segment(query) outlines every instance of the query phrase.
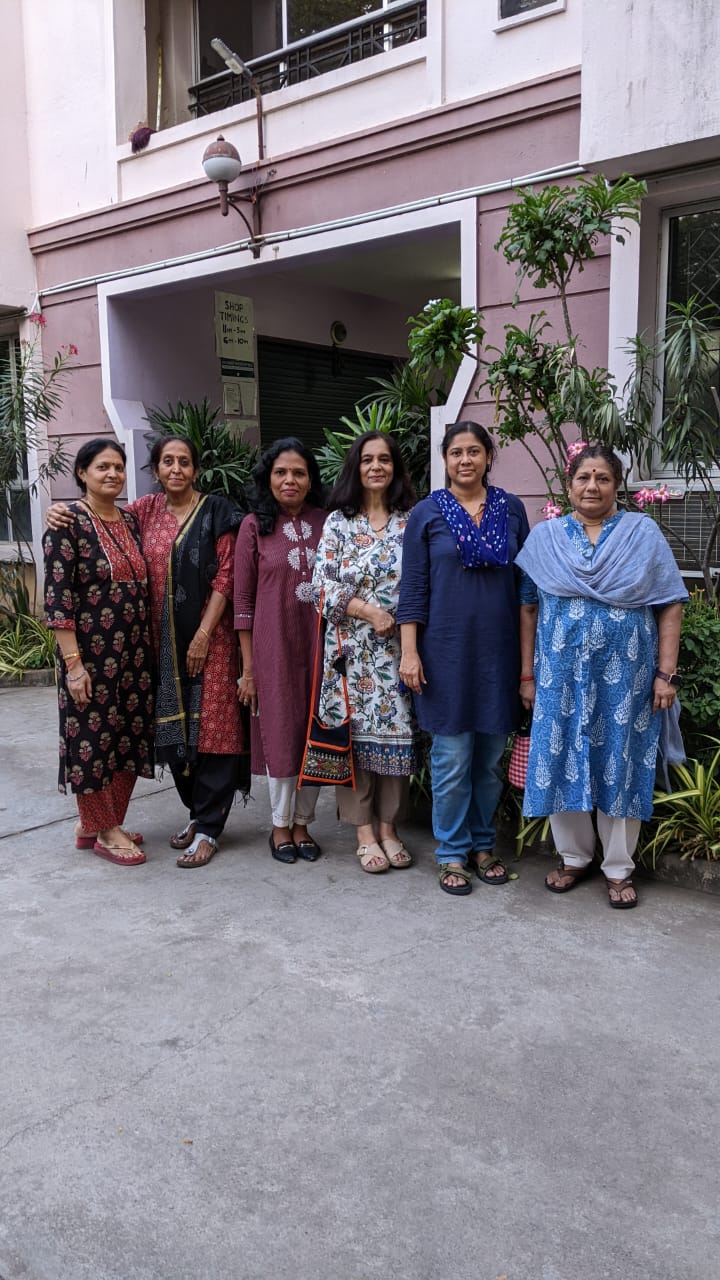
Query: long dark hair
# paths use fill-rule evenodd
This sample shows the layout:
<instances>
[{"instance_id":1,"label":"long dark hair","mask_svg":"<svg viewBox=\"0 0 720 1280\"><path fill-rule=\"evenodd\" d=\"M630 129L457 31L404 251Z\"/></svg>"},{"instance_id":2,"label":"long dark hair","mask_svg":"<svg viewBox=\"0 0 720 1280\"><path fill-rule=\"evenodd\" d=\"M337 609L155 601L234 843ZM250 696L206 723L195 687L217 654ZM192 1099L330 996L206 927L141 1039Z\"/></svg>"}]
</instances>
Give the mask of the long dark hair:
<instances>
[{"instance_id":1,"label":"long dark hair","mask_svg":"<svg viewBox=\"0 0 720 1280\"><path fill-rule=\"evenodd\" d=\"M86 494L87 488L85 482L80 478L79 471L87 469L98 455L106 449L111 448L121 456L124 466L128 465L125 450L119 442L111 437L92 438L81 446L75 458L73 472L75 480L82 494Z\"/></svg>"},{"instance_id":2,"label":"long dark hair","mask_svg":"<svg viewBox=\"0 0 720 1280\"><path fill-rule=\"evenodd\" d=\"M416 503L416 495L397 442L392 435L378 431L368 431L354 441L347 454L339 477L328 499L328 510L340 509L346 517L356 516L363 507L363 491L360 476L360 466L362 451L367 443L376 439L386 443L393 462L393 478L386 495L387 506L390 511L403 512L409 510Z\"/></svg>"},{"instance_id":3,"label":"long dark hair","mask_svg":"<svg viewBox=\"0 0 720 1280\"><path fill-rule=\"evenodd\" d=\"M280 506L273 496L270 487L270 477L273 466L279 455L285 452L295 452L305 461L310 479L310 488L305 500L308 506L325 509L325 496L317 461L312 453L302 441L295 437L286 437L273 442L262 454L252 473L252 478L246 489L246 498L249 510L257 519L259 536L267 536L274 531L280 510Z\"/></svg>"}]
</instances>

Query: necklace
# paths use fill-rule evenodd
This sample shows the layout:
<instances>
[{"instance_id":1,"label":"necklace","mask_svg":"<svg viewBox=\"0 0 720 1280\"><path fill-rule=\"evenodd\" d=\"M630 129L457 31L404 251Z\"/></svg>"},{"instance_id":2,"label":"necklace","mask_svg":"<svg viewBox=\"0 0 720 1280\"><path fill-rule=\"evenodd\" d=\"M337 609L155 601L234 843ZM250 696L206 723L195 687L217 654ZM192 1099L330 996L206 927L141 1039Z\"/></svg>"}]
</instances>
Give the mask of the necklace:
<instances>
[{"instance_id":1,"label":"necklace","mask_svg":"<svg viewBox=\"0 0 720 1280\"><path fill-rule=\"evenodd\" d=\"M114 516L107 518L103 517L93 506L87 497L81 499L92 513L104 526L110 523L114 523L121 519L121 515L118 509L113 505Z\"/></svg>"},{"instance_id":2,"label":"necklace","mask_svg":"<svg viewBox=\"0 0 720 1280\"><path fill-rule=\"evenodd\" d=\"M486 499L480 502L476 510L472 511L460 497L459 497L451 490L456 499L476 526L480 525L486 504Z\"/></svg>"},{"instance_id":3,"label":"necklace","mask_svg":"<svg viewBox=\"0 0 720 1280\"><path fill-rule=\"evenodd\" d=\"M387 528L390 518L389 513L386 517L384 523L377 527L373 525L371 517L369 514L365 513L366 518L371 529L376 534L380 534Z\"/></svg>"},{"instance_id":4,"label":"necklace","mask_svg":"<svg viewBox=\"0 0 720 1280\"><path fill-rule=\"evenodd\" d=\"M172 507L168 505L167 495L165 501L165 508L169 513L174 515L179 527L183 524L197 504L197 500L199 500L199 496L193 491L189 504L180 514L176 513Z\"/></svg>"},{"instance_id":5,"label":"necklace","mask_svg":"<svg viewBox=\"0 0 720 1280\"><path fill-rule=\"evenodd\" d=\"M117 515L115 520L108 522L97 512L89 501L85 498L84 503L99 522L116 549L127 563L131 573L131 580L137 576L137 569L128 553L128 545L124 546L111 527L111 523L119 523L122 528L125 539L129 538L132 544L132 537L124 520L121 512L116 509ZM98 534L101 547L103 541ZM106 556L108 551L103 547Z\"/></svg>"}]
</instances>

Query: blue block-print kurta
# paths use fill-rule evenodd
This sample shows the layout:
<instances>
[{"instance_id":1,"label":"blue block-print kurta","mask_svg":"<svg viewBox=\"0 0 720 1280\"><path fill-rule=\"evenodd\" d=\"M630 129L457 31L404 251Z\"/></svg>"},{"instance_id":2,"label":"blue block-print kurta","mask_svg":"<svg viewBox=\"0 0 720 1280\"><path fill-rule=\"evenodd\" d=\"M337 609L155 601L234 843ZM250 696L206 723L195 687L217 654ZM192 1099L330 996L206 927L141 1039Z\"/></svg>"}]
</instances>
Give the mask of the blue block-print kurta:
<instances>
[{"instance_id":1,"label":"blue block-print kurta","mask_svg":"<svg viewBox=\"0 0 720 1280\"><path fill-rule=\"evenodd\" d=\"M627 608L613 607L582 597L561 597L540 591L535 660L536 699L523 812L528 816L541 816L566 811L590 811L596 806L609 816L645 819L651 817L660 716L652 713L653 687L657 658L657 628L653 607ZM620 512L606 523L594 548L573 516L561 518L568 534L584 557L592 557L624 514Z\"/></svg>"}]
</instances>

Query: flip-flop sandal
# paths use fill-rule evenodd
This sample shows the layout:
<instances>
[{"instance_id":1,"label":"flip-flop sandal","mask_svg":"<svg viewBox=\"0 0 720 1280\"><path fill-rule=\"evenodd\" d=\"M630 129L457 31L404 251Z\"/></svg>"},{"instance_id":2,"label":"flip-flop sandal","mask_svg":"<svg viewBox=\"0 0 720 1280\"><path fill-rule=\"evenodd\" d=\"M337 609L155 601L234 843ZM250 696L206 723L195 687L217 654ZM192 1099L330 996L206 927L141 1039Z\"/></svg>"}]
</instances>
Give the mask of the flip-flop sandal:
<instances>
[{"instance_id":1,"label":"flip-flop sandal","mask_svg":"<svg viewBox=\"0 0 720 1280\"><path fill-rule=\"evenodd\" d=\"M449 864L444 864L439 867L438 874L440 888L447 894L455 896L466 896L472 892L472 874L465 866ZM451 886L446 883L447 878L452 875L463 878L464 884Z\"/></svg>"},{"instance_id":2,"label":"flip-flop sandal","mask_svg":"<svg viewBox=\"0 0 720 1280\"><path fill-rule=\"evenodd\" d=\"M215 855L218 850L218 844L216 840L209 836L199 833L195 837L183 856L176 860L176 865L182 869L193 869L206 866ZM203 844L207 846L207 852L197 858L197 853Z\"/></svg>"},{"instance_id":3,"label":"flip-flop sandal","mask_svg":"<svg viewBox=\"0 0 720 1280\"><path fill-rule=\"evenodd\" d=\"M636 907L639 901L637 892L631 878L627 878L620 881L607 881L609 897L609 906L614 909L631 909ZM619 894L626 889L631 889L635 895L633 899L627 900L620 897L614 899L610 894L614 891Z\"/></svg>"},{"instance_id":4,"label":"flip-flop sandal","mask_svg":"<svg viewBox=\"0 0 720 1280\"><path fill-rule=\"evenodd\" d=\"M396 869L404 869L413 865L413 859L409 852L401 841L392 839L386 839L380 841L381 846L391 866Z\"/></svg>"},{"instance_id":5,"label":"flip-flop sandal","mask_svg":"<svg viewBox=\"0 0 720 1280\"><path fill-rule=\"evenodd\" d=\"M578 883L594 873L594 863L590 862L587 866L579 868L569 866L561 860L560 865L556 870L556 873L564 877L568 876L572 878L568 884L561 886L549 883L547 877L544 882L547 889L552 892L558 894L565 893L575 888Z\"/></svg>"},{"instance_id":6,"label":"flip-flop sandal","mask_svg":"<svg viewBox=\"0 0 720 1280\"><path fill-rule=\"evenodd\" d=\"M503 862L493 853L489 853L484 856L481 854L476 855L475 862L476 875L480 880L489 885L501 885L508 882L509 877ZM488 872L498 866L502 868L502 875L489 876Z\"/></svg>"},{"instance_id":7,"label":"flip-flop sandal","mask_svg":"<svg viewBox=\"0 0 720 1280\"><path fill-rule=\"evenodd\" d=\"M192 819L183 829L170 837L169 842L170 847L174 849L187 849L192 843L197 832L198 822Z\"/></svg>"},{"instance_id":8,"label":"flip-flop sandal","mask_svg":"<svg viewBox=\"0 0 720 1280\"><path fill-rule=\"evenodd\" d=\"M134 855L123 856L124 846L106 845L97 839L93 846L93 852L97 856L120 866L136 866L146 862L146 854L138 849Z\"/></svg>"},{"instance_id":9,"label":"flip-flop sandal","mask_svg":"<svg viewBox=\"0 0 720 1280\"><path fill-rule=\"evenodd\" d=\"M93 849L98 837L97 833L89 833L76 828L75 833L76 838L75 845L76 849ZM138 832L131 832L121 828L124 835L136 845L144 844L144 837L142 833Z\"/></svg>"}]
</instances>

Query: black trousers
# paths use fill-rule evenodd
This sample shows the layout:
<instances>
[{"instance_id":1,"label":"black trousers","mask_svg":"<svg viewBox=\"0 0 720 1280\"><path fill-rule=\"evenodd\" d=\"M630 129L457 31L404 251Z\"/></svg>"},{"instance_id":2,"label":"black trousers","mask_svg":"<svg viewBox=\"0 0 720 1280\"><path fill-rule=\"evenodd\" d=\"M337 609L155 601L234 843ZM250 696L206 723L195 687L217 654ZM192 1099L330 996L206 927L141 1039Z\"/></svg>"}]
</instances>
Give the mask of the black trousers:
<instances>
[{"instance_id":1,"label":"black trousers","mask_svg":"<svg viewBox=\"0 0 720 1280\"><path fill-rule=\"evenodd\" d=\"M217 839L223 831L239 782L239 756L199 753L195 762L189 766L189 773L183 773L178 766L170 766L174 782L181 801L190 812L190 820L198 823L198 832Z\"/></svg>"}]
</instances>

